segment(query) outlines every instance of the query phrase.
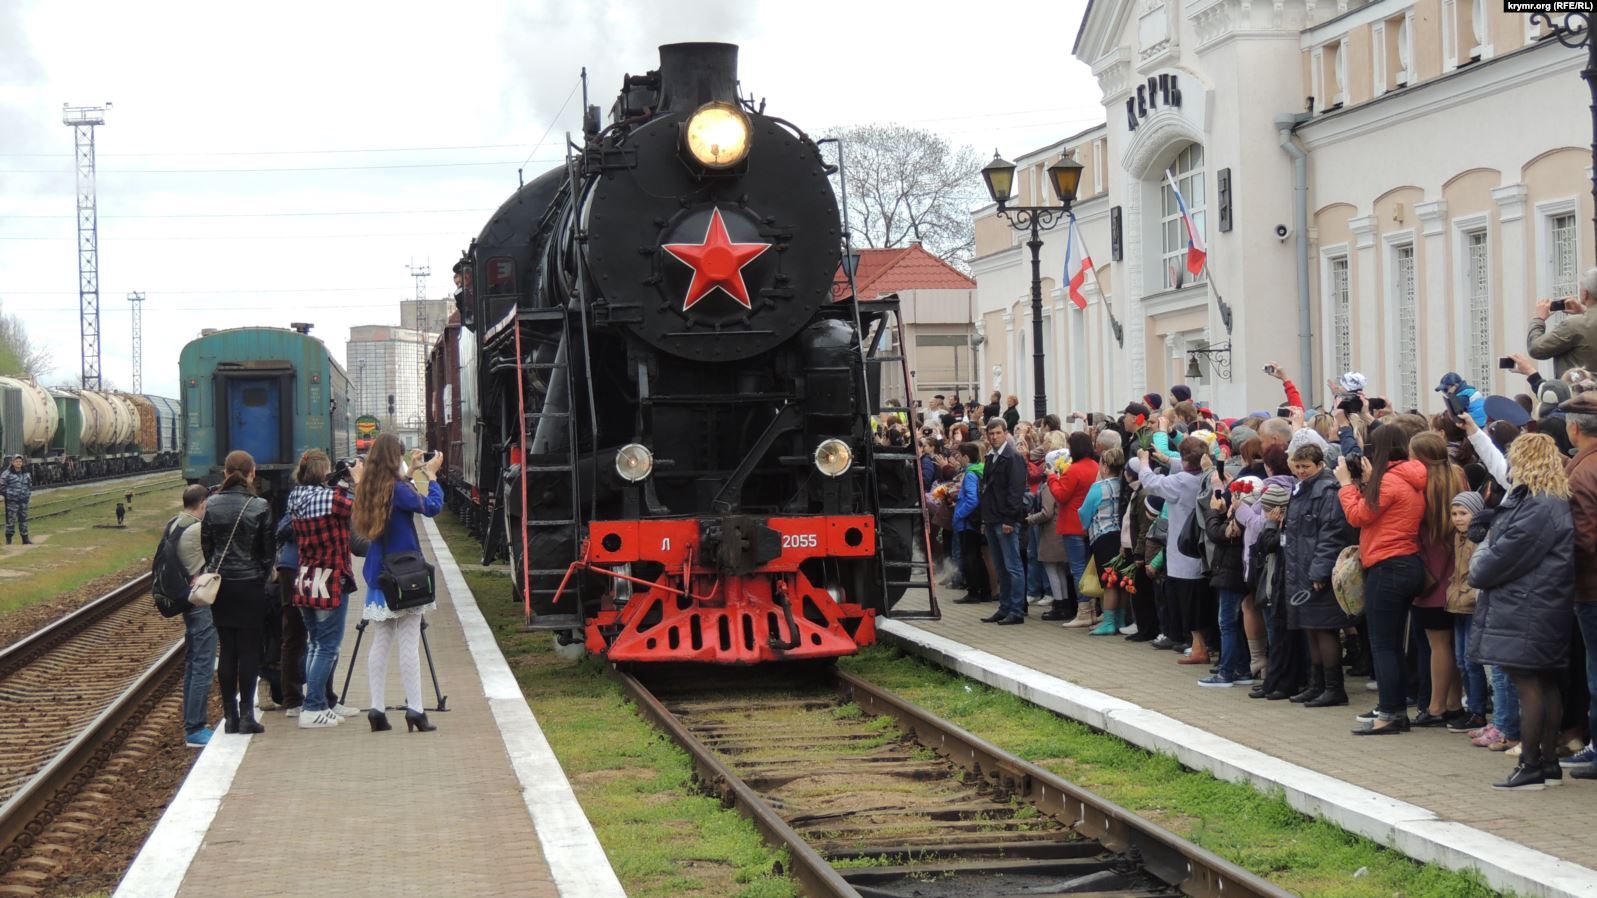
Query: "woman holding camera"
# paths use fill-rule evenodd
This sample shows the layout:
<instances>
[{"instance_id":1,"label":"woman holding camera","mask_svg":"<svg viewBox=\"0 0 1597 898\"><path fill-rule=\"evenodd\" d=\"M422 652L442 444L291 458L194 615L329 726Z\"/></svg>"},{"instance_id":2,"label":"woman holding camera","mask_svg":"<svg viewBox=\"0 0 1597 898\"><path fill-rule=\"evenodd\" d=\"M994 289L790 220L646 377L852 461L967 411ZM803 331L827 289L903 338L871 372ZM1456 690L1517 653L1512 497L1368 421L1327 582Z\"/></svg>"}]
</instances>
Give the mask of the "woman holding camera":
<instances>
[{"instance_id":1,"label":"woman holding camera","mask_svg":"<svg viewBox=\"0 0 1597 898\"><path fill-rule=\"evenodd\" d=\"M352 521L355 532L371 540L363 570L368 589L362 615L373 635L366 665L372 702L367 716L373 732L392 729L386 717L384 693L390 647L397 642L401 680L405 691L407 731L437 729L426 717L421 686L419 648L422 614L437 607L434 603L396 611L390 608L379 582L387 555L421 549L413 515L436 516L443 508L443 493L435 478L444 458L440 452L423 462L421 450L411 450L409 475L419 475L425 488L408 479L401 442L392 434L380 434L369 450L361 478L356 486Z\"/></svg>"}]
</instances>

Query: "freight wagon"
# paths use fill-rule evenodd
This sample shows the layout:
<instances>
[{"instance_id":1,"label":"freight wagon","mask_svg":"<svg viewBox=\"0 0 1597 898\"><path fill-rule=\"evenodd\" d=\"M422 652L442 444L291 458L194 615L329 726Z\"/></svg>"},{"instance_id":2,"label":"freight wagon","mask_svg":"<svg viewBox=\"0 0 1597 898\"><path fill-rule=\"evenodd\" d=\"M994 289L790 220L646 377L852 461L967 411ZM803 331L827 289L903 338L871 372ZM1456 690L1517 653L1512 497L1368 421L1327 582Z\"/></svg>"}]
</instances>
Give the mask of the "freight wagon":
<instances>
[{"instance_id":1,"label":"freight wagon","mask_svg":"<svg viewBox=\"0 0 1597 898\"><path fill-rule=\"evenodd\" d=\"M23 455L38 484L54 484L175 467L181 453L178 403L171 398L104 391L45 388L32 381L0 377L0 457Z\"/></svg>"}]
</instances>

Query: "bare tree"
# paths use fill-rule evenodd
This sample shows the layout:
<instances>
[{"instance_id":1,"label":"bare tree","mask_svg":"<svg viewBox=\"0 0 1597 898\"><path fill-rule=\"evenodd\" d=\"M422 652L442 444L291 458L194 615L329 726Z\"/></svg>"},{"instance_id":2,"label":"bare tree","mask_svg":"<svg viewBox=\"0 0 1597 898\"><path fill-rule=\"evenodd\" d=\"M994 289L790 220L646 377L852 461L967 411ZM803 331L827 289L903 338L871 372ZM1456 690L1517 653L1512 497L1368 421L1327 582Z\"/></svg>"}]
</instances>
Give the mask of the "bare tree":
<instances>
[{"instance_id":1,"label":"bare tree","mask_svg":"<svg viewBox=\"0 0 1597 898\"><path fill-rule=\"evenodd\" d=\"M919 241L926 250L964 270L973 248L973 228L970 210L980 199L980 156L969 146L956 147L932 132L892 124L849 127L835 133L843 148L850 227L856 247L893 248Z\"/></svg>"},{"instance_id":2,"label":"bare tree","mask_svg":"<svg viewBox=\"0 0 1597 898\"><path fill-rule=\"evenodd\" d=\"M50 367L50 354L47 348L35 346L29 338L21 321L16 316L0 314L0 375L36 378L43 376Z\"/></svg>"}]
</instances>

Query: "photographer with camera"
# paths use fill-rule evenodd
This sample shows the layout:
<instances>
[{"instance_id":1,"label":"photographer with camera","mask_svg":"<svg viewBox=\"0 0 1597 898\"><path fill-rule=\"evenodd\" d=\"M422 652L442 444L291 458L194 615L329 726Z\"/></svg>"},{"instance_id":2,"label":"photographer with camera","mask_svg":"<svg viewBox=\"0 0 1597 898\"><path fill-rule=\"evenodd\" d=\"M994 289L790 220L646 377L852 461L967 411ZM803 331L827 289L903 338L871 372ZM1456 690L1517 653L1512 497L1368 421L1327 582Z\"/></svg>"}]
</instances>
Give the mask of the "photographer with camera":
<instances>
[{"instance_id":1,"label":"photographer with camera","mask_svg":"<svg viewBox=\"0 0 1597 898\"><path fill-rule=\"evenodd\" d=\"M1560 300L1540 299L1536 305L1527 336L1527 352L1533 359L1553 359L1555 375L1560 377L1571 368L1597 369L1597 268L1587 269L1581 278L1577 296ZM1547 328L1547 320L1553 312L1563 312L1567 317L1549 332Z\"/></svg>"},{"instance_id":2,"label":"photographer with camera","mask_svg":"<svg viewBox=\"0 0 1597 898\"><path fill-rule=\"evenodd\" d=\"M300 728L332 727L356 712L336 703L330 684L344 634L347 604L342 600L356 589L351 566L351 518L354 506L353 487L362 479L359 461L335 474L327 454L316 448L303 452L295 471L296 486L285 499L298 558L287 597L299 614L307 637L303 668L303 705L298 716ZM283 666L285 677L297 662L286 658Z\"/></svg>"}]
</instances>

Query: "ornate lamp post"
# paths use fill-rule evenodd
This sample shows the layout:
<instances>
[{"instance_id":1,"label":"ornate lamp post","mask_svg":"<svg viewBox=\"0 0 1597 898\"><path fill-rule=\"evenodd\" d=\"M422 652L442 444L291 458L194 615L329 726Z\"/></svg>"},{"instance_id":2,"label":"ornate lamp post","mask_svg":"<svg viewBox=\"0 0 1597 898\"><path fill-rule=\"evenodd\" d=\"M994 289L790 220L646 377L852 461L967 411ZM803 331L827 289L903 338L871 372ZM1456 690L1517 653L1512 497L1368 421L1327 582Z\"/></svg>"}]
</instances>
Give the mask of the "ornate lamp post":
<instances>
[{"instance_id":1,"label":"ornate lamp post","mask_svg":"<svg viewBox=\"0 0 1597 898\"><path fill-rule=\"evenodd\" d=\"M981 172L989 193L997 206L997 211L1018 231L1031 231L1028 246L1031 252L1031 314L1033 330L1034 392L1034 416L1040 419L1048 414L1043 338L1040 253L1042 247L1041 232L1066 219L1076 195L1083 166L1066 155L1047 169L1048 178L1062 206L1008 207L1008 200L1011 194L1016 166L1000 157L995 150L995 157Z\"/></svg>"},{"instance_id":2,"label":"ornate lamp post","mask_svg":"<svg viewBox=\"0 0 1597 898\"><path fill-rule=\"evenodd\" d=\"M1545 24L1550 28L1552 36L1567 48L1587 50L1588 60L1580 75L1588 85L1592 100L1590 107L1593 127L1592 162L1594 167L1592 188L1594 203L1597 203L1597 43L1593 42L1591 34L1591 10L1563 13L1561 23L1555 24L1551 14L1540 12L1531 13L1529 20L1532 25ZM1597 225L1597 215L1593 222Z\"/></svg>"}]
</instances>

